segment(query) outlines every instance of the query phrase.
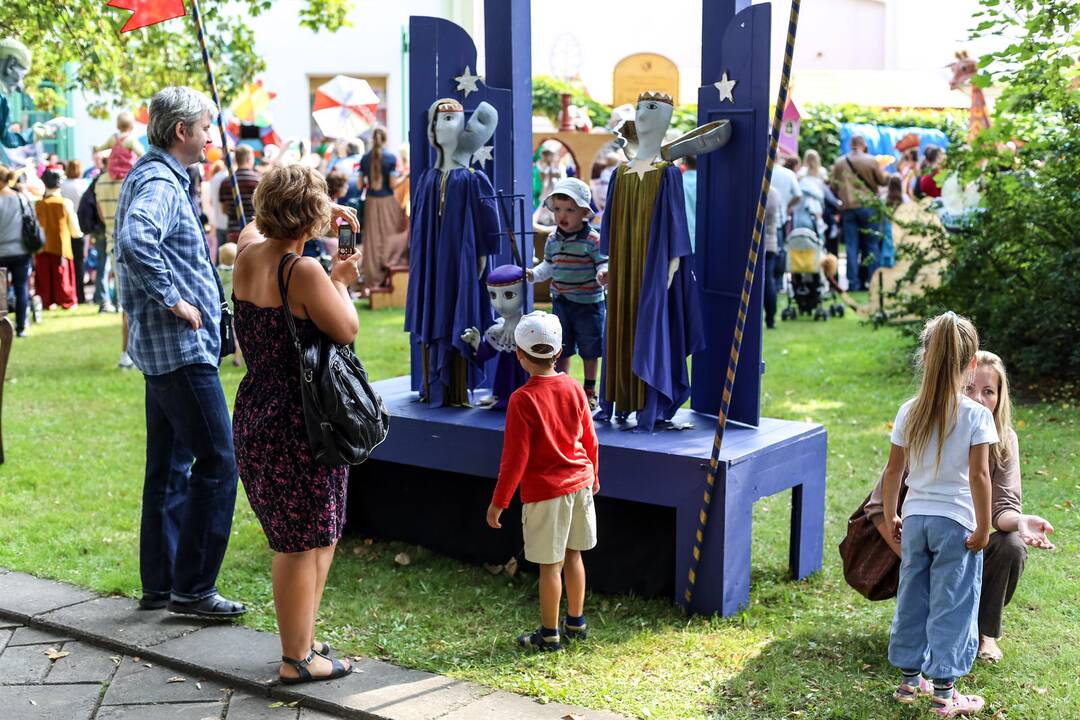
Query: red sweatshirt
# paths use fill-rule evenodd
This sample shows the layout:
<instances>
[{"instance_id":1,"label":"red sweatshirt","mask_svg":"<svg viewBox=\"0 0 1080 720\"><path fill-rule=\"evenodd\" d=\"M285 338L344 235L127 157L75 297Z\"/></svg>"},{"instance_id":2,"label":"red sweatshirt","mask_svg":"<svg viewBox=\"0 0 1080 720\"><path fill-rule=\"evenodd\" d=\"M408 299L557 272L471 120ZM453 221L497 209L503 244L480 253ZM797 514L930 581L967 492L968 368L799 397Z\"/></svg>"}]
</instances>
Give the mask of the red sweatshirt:
<instances>
[{"instance_id":1,"label":"red sweatshirt","mask_svg":"<svg viewBox=\"0 0 1080 720\"><path fill-rule=\"evenodd\" d=\"M491 502L498 507L506 509L520 483L522 503L538 502L569 494L591 485L595 493L599 490L598 467L598 442L584 391L577 382L566 374L548 376L533 376L527 383L512 394L507 408L503 450L498 481Z\"/></svg>"}]
</instances>

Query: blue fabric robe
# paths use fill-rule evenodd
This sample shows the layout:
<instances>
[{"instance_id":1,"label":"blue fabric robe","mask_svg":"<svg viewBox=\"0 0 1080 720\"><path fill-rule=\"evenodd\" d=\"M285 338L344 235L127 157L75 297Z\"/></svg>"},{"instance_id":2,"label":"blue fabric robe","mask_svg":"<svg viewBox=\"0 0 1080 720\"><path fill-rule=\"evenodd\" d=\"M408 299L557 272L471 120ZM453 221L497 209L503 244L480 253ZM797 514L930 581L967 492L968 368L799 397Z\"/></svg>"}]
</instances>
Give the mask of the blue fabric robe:
<instances>
[{"instance_id":1,"label":"blue fabric robe","mask_svg":"<svg viewBox=\"0 0 1080 720\"><path fill-rule=\"evenodd\" d=\"M689 398L691 389L687 357L704 348L705 343L688 226L681 172L673 165L663 169L663 177L653 210L641 294L639 298L632 358L632 372L646 384L646 405L636 411L637 430L651 432L657 421L668 421ZM614 412L620 413L627 409L613 408L613 403L603 398L603 389L606 385L606 363L602 365L600 410L595 419L608 421ZM601 231L600 249L606 255L610 254L610 230L606 212ZM668 265L671 258L683 258L671 286L667 288ZM619 173L613 173L608 191L606 208L611 209ZM605 325L605 348L609 328Z\"/></svg>"},{"instance_id":2,"label":"blue fabric robe","mask_svg":"<svg viewBox=\"0 0 1080 720\"><path fill-rule=\"evenodd\" d=\"M467 383L470 390L483 382L482 366L476 361L471 347L460 338L466 328L475 327L482 333L492 324L493 318L486 286L487 268L482 275L477 272L478 259L498 252L500 243L500 224L491 183L483 172L463 169L449 170L443 208L440 214L440 188L443 172L435 168L424 171L419 178L413 198L410 243L410 271L404 329L411 333L411 343L421 346L413 355L413 389L423 392L422 355L426 346L428 355L428 395L422 399L436 406L444 406L451 378L452 364L456 356L470 360Z\"/></svg>"}]
</instances>

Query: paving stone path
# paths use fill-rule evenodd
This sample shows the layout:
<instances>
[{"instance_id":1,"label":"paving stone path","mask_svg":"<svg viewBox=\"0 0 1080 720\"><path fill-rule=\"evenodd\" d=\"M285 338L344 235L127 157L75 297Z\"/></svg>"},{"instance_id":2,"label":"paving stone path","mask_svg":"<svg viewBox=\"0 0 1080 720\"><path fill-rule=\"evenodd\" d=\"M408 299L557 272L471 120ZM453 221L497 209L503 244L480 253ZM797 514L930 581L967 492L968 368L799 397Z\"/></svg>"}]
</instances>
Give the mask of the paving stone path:
<instances>
[{"instance_id":1,"label":"paving stone path","mask_svg":"<svg viewBox=\"0 0 1080 720\"><path fill-rule=\"evenodd\" d=\"M541 705L531 699L439 675L404 669L369 658L353 662L356 672L341 680L286 687L275 683L280 647L276 635L230 625L209 624L162 612L140 612L131 599L101 597L77 587L0 569L0 718L7 720L315 720L339 717L378 720L622 720L618 715L555 704Z\"/></svg>"}]
</instances>

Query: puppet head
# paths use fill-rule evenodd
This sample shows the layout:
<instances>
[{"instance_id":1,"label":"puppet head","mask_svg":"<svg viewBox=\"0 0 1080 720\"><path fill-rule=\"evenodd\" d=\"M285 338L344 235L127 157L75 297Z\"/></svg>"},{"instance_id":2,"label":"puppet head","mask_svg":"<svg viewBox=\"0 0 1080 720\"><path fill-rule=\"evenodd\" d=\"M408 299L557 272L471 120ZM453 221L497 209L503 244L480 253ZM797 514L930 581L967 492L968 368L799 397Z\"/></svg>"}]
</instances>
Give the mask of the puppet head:
<instances>
[{"instance_id":1,"label":"puppet head","mask_svg":"<svg viewBox=\"0 0 1080 720\"><path fill-rule=\"evenodd\" d=\"M444 98L435 101L429 108L427 133L429 142L437 151L436 167L441 167L445 164L444 160L452 156L458 147L460 137L464 128L464 109L460 102L452 98Z\"/></svg>"},{"instance_id":2,"label":"puppet head","mask_svg":"<svg viewBox=\"0 0 1080 720\"><path fill-rule=\"evenodd\" d=\"M670 95L660 92L644 92L639 95L635 118L635 126L639 144L650 145L650 140L658 146L667 132L673 113L673 101Z\"/></svg>"},{"instance_id":3,"label":"puppet head","mask_svg":"<svg viewBox=\"0 0 1080 720\"><path fill-rule=\"evenodd\" d=\"M493 309L501 318L508 319L519 317L522 313L524 286L523 282L524 274L520 266L507 264L498 267L491 271L487 280L487 285Z\"/></svg>"},{"instance_id":4,"label":"puppet head","mask_svg":"<svg viewBox=\"0 0 1080 720\"><path fill-rule=\"evenodd\" d=\"M18 40L12 37L0 39L0 88L7 93L22 91L24 78L30 69L32 56L28 48Z\"/></svg>"}]
</instances>

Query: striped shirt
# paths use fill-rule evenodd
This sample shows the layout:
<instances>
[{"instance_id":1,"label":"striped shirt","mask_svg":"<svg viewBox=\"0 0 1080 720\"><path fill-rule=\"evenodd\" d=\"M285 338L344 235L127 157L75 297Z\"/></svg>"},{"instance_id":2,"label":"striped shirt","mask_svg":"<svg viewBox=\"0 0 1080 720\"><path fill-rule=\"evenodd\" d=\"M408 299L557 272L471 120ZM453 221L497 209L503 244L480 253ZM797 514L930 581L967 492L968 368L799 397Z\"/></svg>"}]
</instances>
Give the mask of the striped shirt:
<instances>
[{"instance_id":1,"label":"striped shirt","mask_svg":"<svg viewBox=\"0 0 1080 720\"><path fill-rule=\"evenodd\" d=\"M551 298L560 297L570 301L585 304L602 302L605 297L603 288L597 280L597 273L606 268L608 259L600 250L600 235L596 228L586 223L580 231L568 237L557 227L545 243L544 262L534 270L534 281L541 281L551 277Z\"/></svg>"},{"instance_id":2,"label":"striped shirt","mask_svg":"<svg viewBox=\"0 0 1080 720\"><path fill-rule=\"evenodd\" d=\"M120 278L124 309L129 314L130 328L129 353L136 367L147 375L161 375L191 364L218 365L220 345L220 301L217 274L210 260L206 238L188 191L189 178L187 172L172 155L153 145L137 162L125 180L118 203L115 221L117 261L121 269ZM202 315L202 326L196 331L170 311L182 298L194 306Z\"/></svg>"}]
</instances>

